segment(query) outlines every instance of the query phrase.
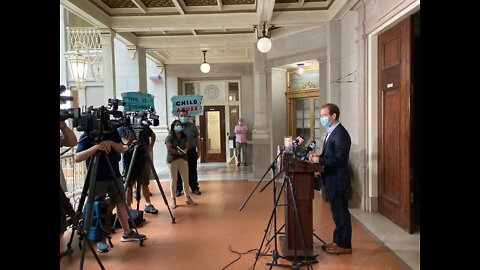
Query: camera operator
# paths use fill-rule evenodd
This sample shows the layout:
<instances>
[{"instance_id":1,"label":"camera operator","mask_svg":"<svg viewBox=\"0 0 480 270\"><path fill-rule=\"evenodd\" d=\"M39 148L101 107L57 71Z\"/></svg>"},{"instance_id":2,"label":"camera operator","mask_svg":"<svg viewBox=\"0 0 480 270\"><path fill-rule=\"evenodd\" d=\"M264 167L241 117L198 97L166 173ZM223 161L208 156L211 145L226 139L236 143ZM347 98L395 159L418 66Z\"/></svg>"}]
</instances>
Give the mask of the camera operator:
<instances>
[{"instance_id":1,"label":"camera operator","mask_svg":"<svg viewBox=\"0 0 480 270\"><path fill-rule=\"evenodd\" d=\"M76 136L72 130L66 125L65 121L60 121L60 147L66 146L67 147L72 147L77 144L77 140ZM66 218L67 214L67 211L61 202L60 204L60 253L63 252L63 235L67 228ZM61 165L60 163L60 187L64 193L67 191L66 182ZM63 268L62 263L60 266L62 270Z\"/></svg>"},{"instance_id":2,"label":"camera operator","mask_svg":"<svg viewBox=\"0 0 480 270\"><path fill-rule=\"evenodd\" d=\"M80 141L77 146L75 157L75 162L80 162L86 160L87 168L91 161L91 157L100 151L106 154L100 156L98 166L95 190L93 197L104 196L108 193L112 202L116 207L117 216L123 229L123 233L121 237L121 242L134 241L139 241L146 238L146 236L138 233L131 229L129 225L127 210L123 203L123 195L125 191L122 184L122 179L119 170L119 155L124 152L124 147L116 128L113 128L110 133L105 134L101 141L94 143L87 138L87 131L80 136ZM115 176L113 176L109 165L106 159L108 157L112 166Z\"/></svg>"},{"instance_id":3,"label":"camera operator","mask_svg":"<svg viewBox=\"0 0 480 270\"><path fill-rule=\"evenodd\" d=\"M129 207L132 203L132 193L131 191L136 182L139 184L144 198L145 198L145 206L144 211L147 213L158 214L158 210L151 204L149 187L150 173L150 168L146 156L151 154L156 138L155 132L148 126L143 128L141 135L139 136L140 144L146 148L139 147L134 166L131 173L131 180L126 192L127 204ZM136 134L131 126L127 127L123 126L118 128L118 131L122 138L123 143L127 145L128 149L123 154L123 161L124 171L129 168L132 158L134 149L136 146ZM143 150L146 149L146 152Z\"/></svg>"}]
</instances>

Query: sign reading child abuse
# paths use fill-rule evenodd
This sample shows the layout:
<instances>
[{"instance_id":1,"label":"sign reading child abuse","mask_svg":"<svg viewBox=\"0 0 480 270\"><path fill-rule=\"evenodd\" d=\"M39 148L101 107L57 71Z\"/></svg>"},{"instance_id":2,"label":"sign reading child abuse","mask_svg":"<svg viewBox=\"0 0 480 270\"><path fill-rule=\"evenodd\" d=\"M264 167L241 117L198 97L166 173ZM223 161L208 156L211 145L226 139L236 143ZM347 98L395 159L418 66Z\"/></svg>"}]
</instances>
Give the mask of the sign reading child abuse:
<instances>
[{"instance_id":1,"label":"sign reading child abuse","mask_svg":"<svg viewBox=\"0 0 480 270\"><path fill-rule=\"evenodd\" d=\"M154 99L152 95L148 93L144 92L125 92L121 94L122 98L125 103L124 107L124 111L143 111L151 109L149 108L154 108Z\"/></svg>"},{"instance_id":2,"label":"sign reading child abuse","mask_svg":"<svg viewBox=\"0 0 480 270\"><path fill-rule=\"evenodd\" d=\"M203 108L201 105L202 100L203 96L199 95L182 95L180 96L174 96L171 98L172 102L172 114L176 116L177 115L179 114L182 109L185 109L188 113L189 116L198 115L203 114Z\"/></svg>"}]
</instances>

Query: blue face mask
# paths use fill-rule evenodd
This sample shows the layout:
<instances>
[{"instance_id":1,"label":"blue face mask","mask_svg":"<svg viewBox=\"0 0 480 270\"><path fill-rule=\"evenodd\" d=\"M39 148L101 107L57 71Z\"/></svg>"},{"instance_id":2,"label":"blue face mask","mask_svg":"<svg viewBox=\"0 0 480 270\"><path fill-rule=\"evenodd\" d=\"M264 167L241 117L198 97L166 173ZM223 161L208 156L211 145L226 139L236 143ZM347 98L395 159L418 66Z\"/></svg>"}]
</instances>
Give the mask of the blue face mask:
<instances>
[{"instance_id":1,"label":"blue face mask","mask_svg":"<svg viewBox=\"0 0 480 270\"><path fill-rule=\"evenodd\" d=\"M321 124L325 127L328 127L331 123L328 119L328 117L321 117L320 120Z\"/></svg>"},{"instance_id":2,"label":"blue face mask","mask_svg":"<svg viewBox=\"0 0 480 270\"><path fill-rule=\"evenodd\" d=\"M177 124L174 128L174 129L176 132L180 132L184 129L183 128L182 126L177 126Z\"/></svg>"},{"instance_id":3,"label":"blue face mask","mask_svg":"<svg viewBox=\"0 0 480 270\"><path fill-rule=\"evenodd\" d=\"M183 124L187 122L187 117L180 117L180 122Z\"/></svg>"}]
</instances>

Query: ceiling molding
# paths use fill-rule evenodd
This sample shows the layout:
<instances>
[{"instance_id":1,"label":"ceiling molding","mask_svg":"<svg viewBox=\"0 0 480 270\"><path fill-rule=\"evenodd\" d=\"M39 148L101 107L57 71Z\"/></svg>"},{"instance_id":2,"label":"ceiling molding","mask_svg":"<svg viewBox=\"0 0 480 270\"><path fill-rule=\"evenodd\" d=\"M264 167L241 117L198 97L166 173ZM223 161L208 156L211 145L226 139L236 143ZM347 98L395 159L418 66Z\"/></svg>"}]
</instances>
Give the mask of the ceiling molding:
<instances>
[{"instance_id":1,"label":"ceiling molding","mask_svg":"<svg viewBox=\"0 0 480 270\"><path fill-rule=\"evenodd\" d=\"M128 46L136 46L145 49L149 59L166 64L176 64L201 63L202 57L201 49L208 49L208 62L221 63L252 62L257 38L253 27L263 22L273 26L271 33L272 41L314 28L321 27L333 19L341 18L358 0L289 0L278 3L274 0L189 0L155 1L133 0L128 1L82 0L61 0L61 4L67 9L95 27L105 29L111 29L117 38Z\"/></svg>"},{"instance_id":2,"label":"ceiling molding","mask_svg":"<svg viewBox=\"0 0 480 270\"><path fill-rule=\"evenodd\" d=\"M76 14L89 23L100 28L106 28L110 27L110 17L99 9L97 8L91 3L87 1L79 0L60 0L60 2L66 9L75 14Z\"/></svg>"}]
</instances>

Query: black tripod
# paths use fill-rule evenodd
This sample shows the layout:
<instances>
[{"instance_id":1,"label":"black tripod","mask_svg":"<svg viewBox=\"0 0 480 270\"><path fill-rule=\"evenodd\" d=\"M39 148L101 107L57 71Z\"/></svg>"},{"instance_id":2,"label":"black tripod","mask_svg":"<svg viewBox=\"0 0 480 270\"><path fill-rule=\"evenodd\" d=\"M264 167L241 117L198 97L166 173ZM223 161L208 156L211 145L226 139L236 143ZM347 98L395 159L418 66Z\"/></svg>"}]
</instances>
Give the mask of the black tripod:
<instances>
[{"instance_id":1,"label":"black tripod","mask_svg":"<svg viewBox=\"0 0 480 270\"><path fill-rule=\"evenodd\" d=\"M274 182L273 187L273 209L263 238L259 249L258 250L253 268L254 270L258 259L261 256L272 256L272 262L266 264L269 265L271 270L273 266L285 267L294 269L298 269L303 264L299 261L295 249L294 263L290 265L288 264L282 264L278 263L278 258L289 259L279 254L278 249L277 234L283 234L279 231L285 226L283 226L277 231L277 216L276 211L281 194L281 190L283 190L286 181L283 182L282 187L278 195L276 191L276 178L284 171L281 171L275 174L276 164L278 159L282 154L282 150L279 153L270 165L265 173L259 181L248 197L246 201L242 205L239 210L242 210L246 203L250 198L256 189L269 171L271 168L273 177L259 192L263 192L270 183ZM267 253L260 253L267 237L268 232L273 221L274 226L273 227L274 234L272 238L267 241L267 245L274 239L274 249L271 254ZM298 210L295 203L294 190L290 189L292 193L294 200L292 208L293 208L295 212L296 222L295 224L299 223L301 231L301 238L304 249L305 254L309 254L306 246L305 241L303 230L301 223L300 217L298 214ZM309 259L307 255L307 261L305 264L309 266L309 270L312 267ZM290 184L291 187L291 181Z\"/></svg>"},{"instance_id":2,"label":"black tripod","mask_svg":"<svg viewBox=\"0 0 480 270\"><path fill-rule=\"evenodd\" d=\"M133 128L135 135L136 139L134 143L134 150L130 162L124 186L126 190L130 186L132 175L133 169L136 163L139 151L144 154L154 176L160 191L162 195L163 200L167 208L172 219L172 223L175 223L175 218L172 213L169 206L167 198L161 185L157 174L152 161L146 150L146 146L144 145L142 136L144 136L143 132L145 127L141 128ZM140 188L137 180L137 192L136 196L137 204L137 211L139 207L140 197ZM115 227L118 217L115 220L113 227Z\"/></svg>"},{"instance_id":3,"label":"black tripod","mask_svg":"<svg viewBox=\"0 0 480 270\"><path fill-rule=\"evenodd\" d=\"M93 252L96 259L102 269L105 269L99 259L90 242L87 241L86 232L90 228L92 209L94 198L99 162L101 156L103 155L109 167L116 190L121 195L124 206L129 216L130 220L134 220L128 210L125 198L125 193L120 191L122 190L115 179L116 177L111 163L106 153L102 151L98 151L93 156L88 169L86 179L84 184L80 201L75 216L78 221L82 215L82 210L86 197L87 199L85 218L83 225L83 229L76 229L79 235L81 252L80 265L80 269L83 269L85 250L82 246L82 241L84 247L86 242L92 252ZM67 246L69 249L71 246L73 238L76 227L73 227L71 238ZM138 233L138 231L133 221L132 228ZM140 245L143 245L143 239L140 239Z\"/></svg>"},{"instance_id":4,"label":"black tripod","mask_svg":"<svg viewBox=\"0 0 480 270\"><path fill-rule=\"evenodd\" d=\"M67 212L65 213L70 219L70 225L72 226L72 230L74 231L77 230L80 225L80 221L73 207L70 203L69 199L66 196L60 185L60 203L61 207ZM88 246L92 252L99 265L102 269L104 269L103 265L100 260L98 256L92 246L90 242L86 241ZM69 242L67 246L67 250L61 253L61 257L71 253L72 251L71 247L71 243L73 238L73 231L72 234ZM84 232L84 230L78 230L78 232L80 239L82 239L86 236Z\"/></svg>"}]
</instances>

